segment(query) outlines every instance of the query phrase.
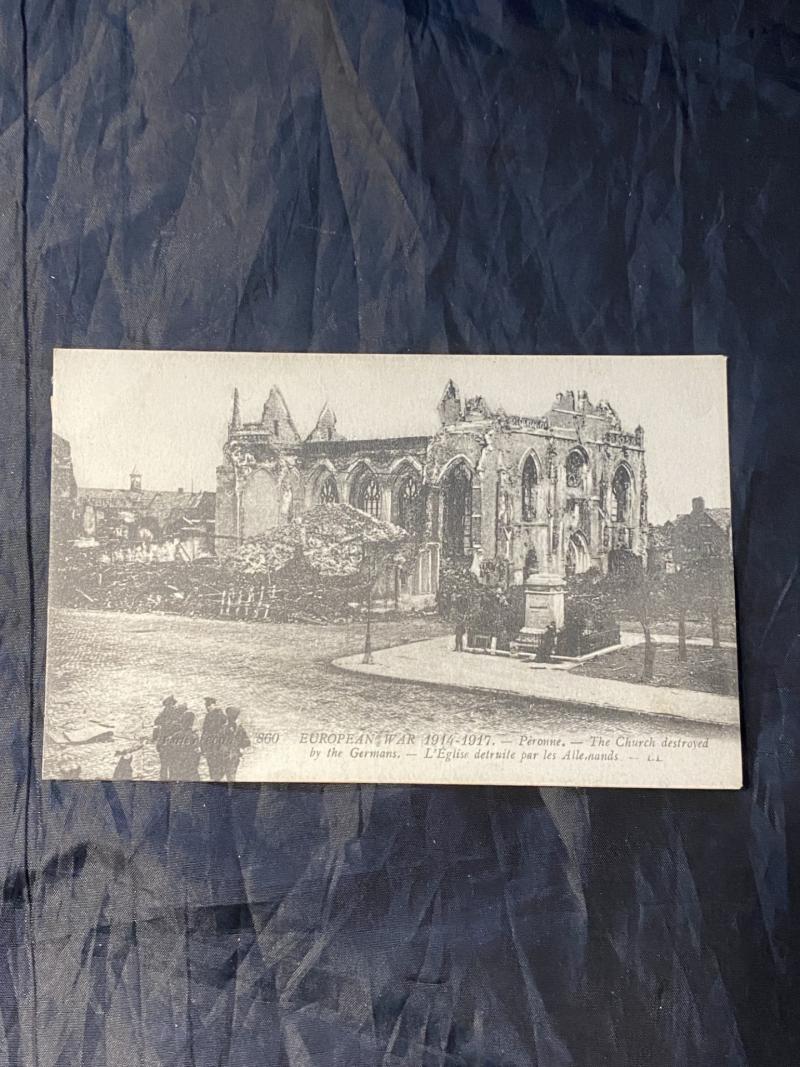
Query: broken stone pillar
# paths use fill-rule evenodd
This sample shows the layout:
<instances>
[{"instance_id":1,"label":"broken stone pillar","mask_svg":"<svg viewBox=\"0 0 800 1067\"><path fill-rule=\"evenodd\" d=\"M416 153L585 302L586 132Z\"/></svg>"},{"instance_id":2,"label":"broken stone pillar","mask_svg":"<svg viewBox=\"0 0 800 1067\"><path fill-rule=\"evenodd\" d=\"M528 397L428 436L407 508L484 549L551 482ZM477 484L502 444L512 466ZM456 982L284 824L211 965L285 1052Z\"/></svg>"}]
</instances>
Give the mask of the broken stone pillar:
<instances>
[{"instance_id":1,"label":"broken stone pillar","mask_svg":"<svg viewBox=\"0 0 800 1067\"><path fill-rule=\"evenodd\" d=\"M559 575L535 573L529 576L525 584L525 624L519 636L541 634L551 622L559 632L564 626L565 600L565 579Z\"/></svg>"}]
</instances>

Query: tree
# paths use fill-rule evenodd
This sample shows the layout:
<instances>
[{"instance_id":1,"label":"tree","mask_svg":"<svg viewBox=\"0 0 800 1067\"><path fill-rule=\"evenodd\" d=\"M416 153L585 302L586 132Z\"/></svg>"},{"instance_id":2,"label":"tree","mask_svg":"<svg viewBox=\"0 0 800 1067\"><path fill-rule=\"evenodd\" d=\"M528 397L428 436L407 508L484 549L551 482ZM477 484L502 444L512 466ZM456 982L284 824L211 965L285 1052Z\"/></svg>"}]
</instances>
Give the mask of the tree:
<instances>
[{"instance_id":1,"label":"tree","mask_svg":"<svg viewBox=\"0 0 800 1067\"><path fill-rule=\"evenodd\" d=\"M620 549L611 554L609 574L604 575L595 569L576 577L569 594L583 601L584 606L596 613L617 618L635 618L641 627L644 639L644 659L642 681L648 682L653 680L657 647L652 634L653 625L668 615L671 607L670 593L661 574L649 572L642 566L641 558L630 551Z\"/></svg>"},{"instance_id":2,"label":"tree","mask_svg":"<svg viewBox=\"0 0 800 1067\"><path fill-rule=\"evenodd\" d=\"M686 637L686 628L687 614L692 603L693 595L693 588L690 574L683 569L670 574L660 573L660 581L664 595L663 599L666 614L673 615L677 623L678 649L678 659L683 662L687 661L688 655Z\"/></svg>"},{"instance_id":3,"label":"tree","mask_svg":"<svg viewBox=\"0 0 800 1067\"><path fill-rule=\"evenodd\" d=\"M510 565L503 557L482 562L479 578L468 564L443 560L439 578L438 605L440 614L452 623L464 622L470 635L477 633L493 635L498 639L498 647L507 647L511 638L518 633L524 619L524 601L521 588L512 586Z\"/></svg>"},{"instance_id":4,"label":"tree","mask_svg":"<svg viewBox=\"0 0 800 1067\"><path fill-rule=\"evenodd\" d=\"M700 558L682 568L680 573L690 593L692 602L710 621L712 648L720 648L720 626L721 620L735 625L735 602L734 579L730 557L722 555L712 555Z\"/></svg>"},{"instance_id":5,"label":"tree","mask_svg":"<svg viewBox=\"0 0 800 1067\"><path fill-rule=\"evenodd\" d=\"M568 576L566 589L564 625L558 634L557 649L560 654L573 657L580 655L583 635L615 630L617 622L616 604L608 584L600 570L593 568L588 571Z\"/></svg>"},{"instance_id":6,"label":"tree","mask_svg":"<svg viewBox=\"0 0 800 1067\"><path fill-rule=\"evenodd\" d=\"M688 655L686 640L687 592L685 576L682 572L678 572L676 584L676 599L678 611L678 659L683 662L687 661Z\"/></svg>"},{"instance_id":7,"label":"tree","mask_svg":"<svg viewBox=\"0 0 800 1067\"><path fill-rule=\"evenodd\" d=\"M437 601L440 614L451 623L460 619L465 619L473 614L473 606L480 588L480 582L467 565L444 559L441 565L437 597Z\"/></svg>"}]
</instances>

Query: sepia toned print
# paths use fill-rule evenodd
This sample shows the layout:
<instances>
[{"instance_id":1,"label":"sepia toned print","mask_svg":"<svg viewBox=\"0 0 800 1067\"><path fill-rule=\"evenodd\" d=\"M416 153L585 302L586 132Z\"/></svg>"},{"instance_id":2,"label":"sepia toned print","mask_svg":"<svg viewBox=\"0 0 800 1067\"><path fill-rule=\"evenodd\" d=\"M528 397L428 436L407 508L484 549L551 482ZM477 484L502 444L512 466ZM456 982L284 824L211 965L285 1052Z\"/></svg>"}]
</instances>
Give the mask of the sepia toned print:
<instances>
[{"instance_id":1,"label":"sepia toned print","mask_svg":"<svg viewBox=\"0 0 800 1067\"><path fill-rule=\"evenodd\" d=\"M400 782L738 788L741 772L724 359L720 357L403 356L58 350L54 362L51 540L44 772L50 778L242 781Z\"/></svg>"}]
</instances>

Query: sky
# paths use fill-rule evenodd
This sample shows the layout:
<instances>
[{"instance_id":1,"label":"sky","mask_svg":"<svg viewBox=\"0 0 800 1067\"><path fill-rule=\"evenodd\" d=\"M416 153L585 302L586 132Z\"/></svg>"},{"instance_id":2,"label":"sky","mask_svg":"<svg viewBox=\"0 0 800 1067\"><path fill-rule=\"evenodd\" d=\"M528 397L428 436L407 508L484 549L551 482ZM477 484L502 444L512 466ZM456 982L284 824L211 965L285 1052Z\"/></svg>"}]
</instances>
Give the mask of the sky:
<instances>
[{"instance_id":1,"label":"sky","mask_svg":"<svg viewBox=\"0 0 800 1067\"><path fill-rule=\"evenodd\" d=\"M348 438L433 434L438 426L437 405L448 379L455 380L463 397L483 395L492 407L501 406L510 414L537 416L547 413L557 392L586 389L592 402L607 398L628 430L644 426L650 521L658 523L690 510L692 496L703 496L708 507L730 507L725 362L722 356L561 356L407 355L119 351L58 349L54 356L53 430L70 441L76 480L83 487L126 488L134 466L141 472L143 489L215 489L215 470L221 459L235 386L239 389L243 421L257 421L272 384L280 387L301 437L309 434L326 400L337 414L337 430Z\"/></svg>"}]
</instances>

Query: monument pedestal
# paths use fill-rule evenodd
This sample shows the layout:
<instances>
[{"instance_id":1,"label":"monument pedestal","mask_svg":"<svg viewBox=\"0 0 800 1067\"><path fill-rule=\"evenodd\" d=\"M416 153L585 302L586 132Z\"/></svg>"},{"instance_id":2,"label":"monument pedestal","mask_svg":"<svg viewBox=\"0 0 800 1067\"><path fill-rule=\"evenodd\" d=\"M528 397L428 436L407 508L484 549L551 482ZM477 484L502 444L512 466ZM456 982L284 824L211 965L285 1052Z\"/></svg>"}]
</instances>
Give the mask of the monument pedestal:
<instances>
[{"instance_id":1,"label":"monument pedestal","mask_svg":"<svg viewBox=\"0 0 800 1067\"><path fill-rule=\"evenodd\" d=\"M525 584L525 619L524 626L520 633L520 639L541 635L549 624L553 624L558 632L564 627L565 599L565 579L559 575L537 573L529 576Z\"/></svg>"}]
</instances>

